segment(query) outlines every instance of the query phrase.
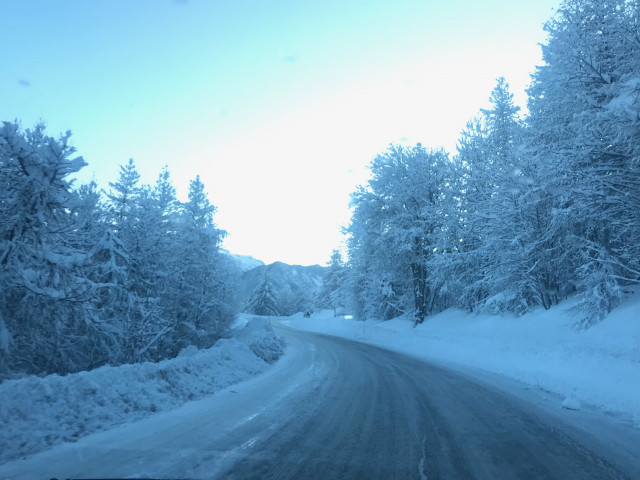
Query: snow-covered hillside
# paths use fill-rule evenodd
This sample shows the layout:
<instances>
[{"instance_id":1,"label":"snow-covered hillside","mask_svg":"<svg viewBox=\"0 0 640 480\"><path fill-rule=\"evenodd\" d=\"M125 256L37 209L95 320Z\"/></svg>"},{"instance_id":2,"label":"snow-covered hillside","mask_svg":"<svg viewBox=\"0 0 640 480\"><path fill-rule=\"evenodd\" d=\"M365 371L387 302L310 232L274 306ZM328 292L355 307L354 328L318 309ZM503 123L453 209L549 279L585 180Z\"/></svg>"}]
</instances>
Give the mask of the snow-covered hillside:
<instances>
[{"instance_id":1,"label":"snow-covered hillside","mask_svg":"<svg viewBox=\"0 0 640 480\"><path fill-rule=\"evenodd\" d=\"M248 255L244 255L234 254L225 249L221 249L221 253L222 252L230 256L235 262L239 269L244 272L263 265L265 263L258 259Z\"/></svg>"},{"instance_id":2,"label":"snow-covered hillside","mask_svg":"<svg viewBox=\"0 0 640 480\"><path fill-rule=\"evenodd\" d=\"M557 407L577 409L582 403L592 405L611 413L623 415L640 428L640 297L636 297L616 309L603 321L587 330L577 330L574 325L578 317L569 311L574 301L567 301L550 310L538 309L520 317L509 315L474 315L459 310L451 309L426 319L424 323L414 328L413 322L404 317L384 322L364 322L332 316L331 312L322 312L307 318L298 315L283 321L297 328L356 339L462 369L474 368L496 373L563 396Z\"/></svg>"},{"instance_id":3,"label":"snow-covered hillside","mask_svg":"<svg viewBox=\"0 0 640 480\"><path fill-rule=\"evenodd\" d=\"M142 418L157 412L173 409L189 401L201 398L262 372L284 352L284 344L265 320L241 316L230 338L219 340L212 348L204 350L188 347L176 358L155 363L144 363L114 367L106 366L90 371L63 376L51 375L44 377L31 376L16 380L7 380L0 385L0 463L21 456L31 454L61 442L72 442L83 436Z\"/></svg>"}]
</instances>

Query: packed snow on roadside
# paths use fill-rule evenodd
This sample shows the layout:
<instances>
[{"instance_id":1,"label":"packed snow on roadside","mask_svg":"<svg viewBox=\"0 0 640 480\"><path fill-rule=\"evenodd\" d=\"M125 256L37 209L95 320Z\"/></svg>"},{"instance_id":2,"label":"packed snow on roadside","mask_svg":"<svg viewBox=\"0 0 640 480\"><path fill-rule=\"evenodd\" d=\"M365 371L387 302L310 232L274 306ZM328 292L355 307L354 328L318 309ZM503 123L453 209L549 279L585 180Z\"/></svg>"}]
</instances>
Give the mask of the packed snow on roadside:
<instances>
[{"instance_id":1,"label":"packed snow on roadside","mask_svg":"<svg viewBox=\"0 0 640 480\"><path fill-rule=\"evenodd\" d=\"M157 412L173 409L189 401L199 399L262 372L284 352L284 341L275 335L267 320L242 315L234 326L230 338L221 339L211 348L204 350L190 347L182 351L178 357L156 363L144 363L114 367L106 366L90 371L63 376L51 375L44 377L31 376L15 380L7 380L0 385L0 463L37 452L55 444L74 441L83 436L142 418Z\"/></svg>"},{"instance_id":2,"label":"packed snow on roadside","mask_svg":"<svg viewBox=\"0 0 640 480\"><path fill-rule=\"evenodd\" d=\"M330 311L316 313L310 318L304 318L299 314L285 321L294 327L358 340L416 356L453 367L473 367L521 381L532 386L559 394L564 398L563 407L569 409L580 409L582 404L593 405L605 411L629 417L636 426L640 428L640 297L635 297L620 306L601 322L586 330L580 330L575 327L578 317L571 309L574 302L569 300L547 311L540 309L519 317L511 315L478 315L452 309L426 319L424 323L414 328L412 321L402 317L385 322L363 321L334 317Z\"/></svg>"}]
</instances>

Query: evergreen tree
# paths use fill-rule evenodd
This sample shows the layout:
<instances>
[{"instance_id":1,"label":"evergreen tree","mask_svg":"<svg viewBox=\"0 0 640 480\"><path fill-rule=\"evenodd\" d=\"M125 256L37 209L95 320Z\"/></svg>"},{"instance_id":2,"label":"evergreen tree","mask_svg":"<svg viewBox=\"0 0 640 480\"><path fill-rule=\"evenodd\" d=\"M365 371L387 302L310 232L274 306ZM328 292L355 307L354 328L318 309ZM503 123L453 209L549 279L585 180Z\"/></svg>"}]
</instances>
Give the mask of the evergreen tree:
<instances>
[{"instance_id":1,"label":"evergreen tree","mask_svg":"<svg viewBox=\"0 0 640 480\"><path fill-rule=\"evenodd\" d=\"M319 293L318 298L316 302L320 308L328 308L333 310L335 316L346 308L348 303L347 286L347 268L338 249L334 249L328 266L329 269L324 278L322 288Z\"/></svg>"},{"instance_id":2,"label":"evergreen tree","mask_svg":"<svg viewBox=\"0 0 640 480\"><path fill-rule=\"evenodd\" d=\"M262 283L254 290L249 299L246 307L246 311L252 314L264 316L279 316L280 314L278 304L273 291L267 270L265 270L265 274Z\"/></svg>"},{"instance_id":3,"label":"evergreen tree","mask_svg":"<svg viewBox=\"0 0 640 480\"><path fill-rule=\"evenodd\" d=\"M222 259L218 247L227 232L217 228L213 220L213 215L216 209L209 201L203 185L198 175L190 184L187 202L182 205L178 233L178 239L180 252L177 295L176 300L179 306L176 317L179 325L186 332L191 332L192 340L202 347L212 345L220 336L224 334L235 317L237 310L237 294L228 289L224 279L233 276L233 267Z\"/></svg>"},{"instance_id":4,"label":"evergreen tree","mask_svg":"<svg viewBox=\"0 0 640 480\"><path fill-rule=\"evenodd\" d=\"M16 124L4 123L0 133L0 183L2 187L0 194L1 221L0 228L0 325L3 348L0 357L0 374L7 374L13 370L35 373L46 371L69 372L86 366L84 357L85 337L82 332L90 325L89 302L96 287L86 278L84 266L88 253L82 249L79 233L83 227L82 221L73 213L80 199L71 192L71 182L67 177L86 165L82 157L72 157L74 149L68 145L69 133L57 139L45 136L43 124L22 133Z\"/></svg>"}]
</instances>

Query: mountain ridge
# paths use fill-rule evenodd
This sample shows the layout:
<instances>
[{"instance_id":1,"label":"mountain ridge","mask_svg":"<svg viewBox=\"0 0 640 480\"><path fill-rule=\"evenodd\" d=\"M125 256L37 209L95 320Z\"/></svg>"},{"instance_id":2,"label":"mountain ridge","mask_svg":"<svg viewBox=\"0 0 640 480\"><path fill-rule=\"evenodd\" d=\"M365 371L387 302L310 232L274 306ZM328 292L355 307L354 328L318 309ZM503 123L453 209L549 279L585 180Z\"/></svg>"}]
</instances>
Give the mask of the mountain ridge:
<instances>
[{"instance_id":1,"label":"mountain ridge","mask_svg":"<svg viewBox=\"0 0 640 480\"><path fill-rule=\"evenodd\" d=\"M323 284L328 267L317 265L304 266L300 265L292 265L279 261L266 265L261 265L243 272L241 283L241 296L246 313L252 313L250 304L266 285L274 303L274 307L279 315L289 315L302 311L308 311L314 308L317 295Z\"/></svg>"}]
</instances>

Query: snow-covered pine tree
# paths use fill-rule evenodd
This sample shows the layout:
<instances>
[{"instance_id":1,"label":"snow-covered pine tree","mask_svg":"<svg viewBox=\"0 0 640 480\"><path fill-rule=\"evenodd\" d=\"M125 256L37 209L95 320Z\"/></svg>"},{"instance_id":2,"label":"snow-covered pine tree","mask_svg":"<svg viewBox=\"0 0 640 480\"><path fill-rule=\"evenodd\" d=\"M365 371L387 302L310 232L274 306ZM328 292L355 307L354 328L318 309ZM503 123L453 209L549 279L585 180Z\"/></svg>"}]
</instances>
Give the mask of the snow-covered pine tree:
<instances>
[{"instance_id":1,"label":"snow-covered pine tree","mask_svg":"<svg viewBox=\"0 0 640 480\"><path fill-rule=\"evenodd\" d=\"M120 303L116 309L118 313L113 319L114 326L118 332L121 356L118 363L131 363L143 360L150 360L149 354L150 343L156 343L157 337L168 331L161 318L157 298L154 294L152 276L156 272L152 247L155 238L153 216L153 206L148 187L139 185L140 176L132 158L126 164L120 166L120 174L116 182L110 183L111 190L107 193L108 203L108 225L120 243L126 256L124 283L117 286L120 291L117 297Z\"/></svg>"},{"instance_id":2,"label":"snow-covered pine tree","mask_svg":"<svg viewBox=\"0 0 640 480\"><path fill-rule=\"evenodd\" d=\"M316 303L320 308L325 308L332 309L335 317L339 312L343 312L349 303L348 294L348 273L347 268L338 249L334 249L332 253L327 272L323 280L323 284L318 296Z\"/></svg>"},{"instance_id":3,"label":"snow-covered pine tree","mask_svg":"<svg viewBox=\"0 0 640 480\"><path fill-rule=\"evenodd\" d=\"M261 284L254 290L249 299L245 308L245 311L252 314L264 316L279 316L280 314L277 300L274 294L273 288L270 281L267 268L266 270Z\"/></svg>"},{"instance_id":4,"label":"snow-covered pine tree","mask_svg":"<svg viewBox=\"0 0 640 480\"><path fill-rule=\"evenodd\" d=\"M119 179L115 182L109 182L110 190L106 195L109 201L108 208L110 215L110 222L113 227L114 231L126 243L135 243L126 236L133 236L133 230L135 223L137 204L138 197L140 193L140 187L139 183L140 177L133 159L129 159L126 165L120 165Z\"/></svg>"},{"instance_id":5,"label":"snow-covered pine tree","mask_svg":"<svg viewBox=\"0 0 640 480\"><path fill-rule=\"evenodd\" d=\"M176 318L185 339L204 347L210 346L227 331L237 312L238 300L233 286L238 276L231 263L223 260L218 248L226 232L217 228L212 217L216 209L209 201L204 185L198 176L190 182L188 201L182 205L177 236L179 244L179 257L178 286L175 299L179 305Z\"/></svg>"},{"instance_id":6,"label":"snow-covered pine tree","mask_svg":"<svg viewBox=\"0 0 640 480\"><path fill-rule=\"evenodd\" d=\"M182 267L180 263L180 253L176 250L179 245L178 233L180 204L176 196L176 191L171 181L169 170L165 165L160 173L154 186L146 190L142 203L144 214L141 218L141 226L146 233L144 245L145 259L145 273L148 278L146 298L156 302L155 307L158 311L160 320L156 326L156 333L152 338L153 342L146 351L148 355L164 357L176 355L183 344L177 339L179 328L177 321L178 303L176 299L180 296L178 281L179 272Z\"/></svg>"},{"instance_id":7,"label":"snow-covered pine tree","mask_svg":"<svg viewBox=\"0 0 640 480\"><path fill-rule=\"evenodd\" d=\"M478 122L481 126L473 130L468 130L459 143L458 161L463 162L468 168L464 185L463 205L465 230L463 234L464 249L467 259L468 282L463 297L472 303L465 305L471 309L482 308L495 312L507 310L522 313L532 306L545 302L540 293L545 290L539 286L536 267L542 259L536 258L535 249L540 243L539 229L533 223L540 218L536 196L531 186L532 178L522 154L523 125L518 115L519 108L513 103L513 97L504 78L499 78L490 96L490 108L482 110Z\"/></svg>"},{"instance_id":8,"label":"snow-covered pine tree","mask_svg":"<svg viewBox=\"0 0 640 480\"><path fill-rule=\"evenodd\" d=\"M80 202L79 197L71 191L71 181L68 177L86 164L81 157L73 157L74 150L68 143L69 133L57 139L45 135L43 124L22 133L17 124L5 122L0 130L0 209L0 316L2 320L3 342L0 370L5 375L12 371L35 373L76 371L87 367L86 349L89 336L85 330L91 329L90 302L96 287L86 276L87 252L83 243L83 220L74 213Z\"/></svg>"},{"instance_id":9,"label":"snow-covered pine tree","mask_svg":"<svg viewBox=\"0 0 640 480\"><path fill-rule=\"evenodd\" d=\"M486 229L486 225L491 219L480 213L487 205L494 189L494 178L487 178L488 167L486 160L488 146L487 137L488 133L486 123L481 115L467 123L458 141L457 154L454 158L455 173L452 177L452 189L456 192L447 206L453 211L448 215L447 228L457 245L452 248L452 252L443 256L438 267L439 273L447 278L447 289L455 295L453 305L473 311L489 296L489 289L486 281L492 258L485 244L485 238L481 231Z\"/></svg>"}]
</instances>

